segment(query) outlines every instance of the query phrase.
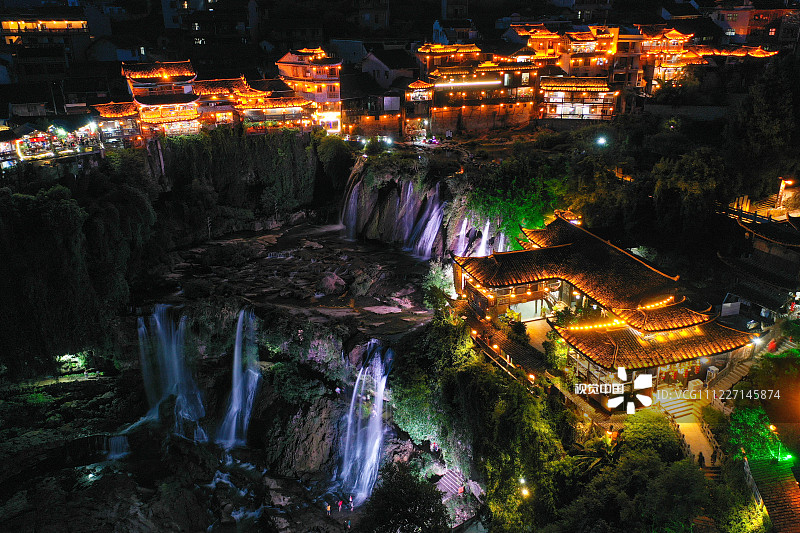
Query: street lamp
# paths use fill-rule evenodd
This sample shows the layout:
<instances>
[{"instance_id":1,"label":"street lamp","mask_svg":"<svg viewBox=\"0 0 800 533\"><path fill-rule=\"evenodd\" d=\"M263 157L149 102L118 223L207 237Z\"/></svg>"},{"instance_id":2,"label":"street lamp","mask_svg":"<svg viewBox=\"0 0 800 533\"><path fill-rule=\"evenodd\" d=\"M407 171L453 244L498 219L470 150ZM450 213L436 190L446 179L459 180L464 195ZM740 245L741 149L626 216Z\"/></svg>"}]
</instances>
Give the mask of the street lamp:
<instances>
[{"instance_id":1,"label":"street lamp","mask_svg":"<svg viewBox=\"0 0 800 533\"><path fill-rule=\"evenodd\" d=\"M768 428L773 434L778 442L778 449L777 460L780 461L781 459L781 443L776 426L773 424L769 424Z\"/></svg>"},{"instance_id":2,"label":"street lamp","mask_svg":"<svg viewBox=\"0 0 800 533\"><path fill-rule=\"evenodd\" d=\"M596 141L598 145L602 146L606 144L607 143L607 139L604 137L602 136L598 138L597 139Z\"/></svg>"}]
</instances>

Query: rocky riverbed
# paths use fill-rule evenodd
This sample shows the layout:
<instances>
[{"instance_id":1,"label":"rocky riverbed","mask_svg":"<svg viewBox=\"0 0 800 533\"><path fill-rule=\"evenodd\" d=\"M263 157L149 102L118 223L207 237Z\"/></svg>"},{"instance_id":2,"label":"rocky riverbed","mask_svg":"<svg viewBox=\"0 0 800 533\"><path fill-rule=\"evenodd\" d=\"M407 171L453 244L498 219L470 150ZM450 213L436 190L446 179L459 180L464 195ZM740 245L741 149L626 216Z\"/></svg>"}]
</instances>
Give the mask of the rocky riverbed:
<instances>
[{"instance_id":1,"label":"rocky riverbed","mask_svg":"<svg viewBox=\"0 0 800 533\"><path fill-rule=\"evenodd\" d=\"M0 386L0 531L198 531L202 530L341 531L349 515L324 516L324 503L336 497L329 487L340 433L339 424L348 402L342 390L365 355L365 343L372 337L390 342L427 322L431 313L423 307L419 287L428 265L404 252L378 244L343 241L340 227L315 225L301 221L297 225L238 235L170 253L150 271L137 295L136 313L121 320L121 349L114 361L115 369L35 382ZM193 375L204 395L207 417L201 422L212 426L220 417L230 385L230 347L237 309L249 306L262 319L265 335L280 318L283 338L259 365L263 383L254 403L247 448L228 455L213 444L193 442L165 431L172 426L170 405L160 407L157 418L135 424L149 409L137 362L136 315L147 315L156 302L183 308L189 323ZM276 365L286 364L291 351L293 368L300 368L310 384L300 397L289 396L285 386L277 380ZM408 441L395 438L385 449L391 460L406 460L416 452ZM110 436L127 428L127 456L111 460Z\"/></svg>"}]
</instances>

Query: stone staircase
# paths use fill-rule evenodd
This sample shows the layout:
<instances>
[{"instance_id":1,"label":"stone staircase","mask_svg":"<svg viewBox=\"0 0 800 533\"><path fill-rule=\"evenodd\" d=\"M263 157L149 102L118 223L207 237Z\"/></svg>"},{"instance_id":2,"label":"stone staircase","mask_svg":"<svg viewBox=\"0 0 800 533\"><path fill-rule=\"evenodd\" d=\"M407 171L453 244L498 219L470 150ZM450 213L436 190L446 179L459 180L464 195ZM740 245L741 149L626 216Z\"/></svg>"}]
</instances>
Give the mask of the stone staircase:
<instances>
[{"instance_id":1,"label":"stone staircase","mask_svg":"<svg viewBox=\"0 0 800 533\"><path fill-rule=\"evenodd\" d=\"M448 469L436 484L437 488L443 493L442 501L446 502L453 497L458 494L460 489L464 486L464 480L462 474L456 471Z\"/></svg>"},{"instance_id":2,"label":"stone staircase","mask_svg":"<svg viewBox=\"0 0 800 533\"><path fill-rule=\"evenodd\" d=\"M699 416L700 410L702 406L695 400L689 400L681 398L672 398L674 399L662 400L659 402L662 408L676 419L690 415Z\"/></svg>"},{"instance_id":3,"label":"stone staircase","mask_svg":"<svg viewBox=\"0 0 800 533\"><path fill-rule=\"evenodd\" d=\"M710 466L706 465L702 470L704 475L708 480L718 482L722 482L721 467L718 465L714 466Z\"/></svg>"},{"instance_id":4,"label":"stone staircase","mask_svg":"<svg viewBox=\"0 0 800 533\"><path fill-rule=\"evenodd\" d=\"M729 390L745 376L748 374L750 369L756 361L752 358L748 360L737 364L735 368L732 371L717 382L713 384L710 390L717 391L717 397L722 396L718 393L721 391Z\"/></svg>"}]
</instances>

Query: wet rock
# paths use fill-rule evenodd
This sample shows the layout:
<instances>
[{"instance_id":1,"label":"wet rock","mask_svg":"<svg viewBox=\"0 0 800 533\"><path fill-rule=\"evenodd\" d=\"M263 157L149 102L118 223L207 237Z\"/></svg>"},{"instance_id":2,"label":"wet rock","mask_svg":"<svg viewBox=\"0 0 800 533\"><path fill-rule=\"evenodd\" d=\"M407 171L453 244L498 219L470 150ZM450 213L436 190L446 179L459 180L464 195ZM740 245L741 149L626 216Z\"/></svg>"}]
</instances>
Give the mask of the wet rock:
<instances>
[{"instance_id":1,"label":"wet rock","mask_svg":"<svg viewBox=\"0 0 800 533\"><path fill-rule=\"evenodd\" d=\"M384 456L386 460L395 463L400 462L407 463L415 452L415 448L412 442L408 439L400 439L394 438L386 441L384 445Z\"/></svg>"},{"instance_id":2,"label":"wet rock","mask_svg":"<svg viewBox=\"0 0 800 533\"><path fill-rule=\"evenodd\" d=\"M318 283L317 288L319 291L327 295L339 295L344 293L346 284L344 280L339 275L334 272L327 272L324 276Z\"/></svg>"}]
</instances>

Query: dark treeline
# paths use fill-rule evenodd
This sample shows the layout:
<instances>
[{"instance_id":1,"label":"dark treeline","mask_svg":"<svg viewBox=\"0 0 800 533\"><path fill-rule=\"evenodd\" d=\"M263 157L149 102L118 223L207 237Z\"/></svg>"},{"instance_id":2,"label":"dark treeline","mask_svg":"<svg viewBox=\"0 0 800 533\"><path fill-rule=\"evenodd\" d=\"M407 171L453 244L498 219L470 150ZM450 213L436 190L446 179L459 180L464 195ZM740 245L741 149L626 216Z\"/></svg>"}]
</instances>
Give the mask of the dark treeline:
<instances>
[{"instance_id":1,"label":"dark treeline","mask_svg":"<svg viewBox=\"0 0 800 533\"><path fill-rule=\"evenodd\" d=\"M254 220L278 217L343 189L353 158L344 143L334 138L303 136L290 131L252 137L237 130L219 130L199 136L161 139L144 150L125 150L109 153L101 163L84 168L19 166L4 174L0 189L0 313L4 326L0 335L0 378L19 377L52 370L55 355L89 350L98 358L110 358L116 345L115 326L119 312L131 304L131 290L167 250L245 227Z\"/></svg>"}]
</instances>

